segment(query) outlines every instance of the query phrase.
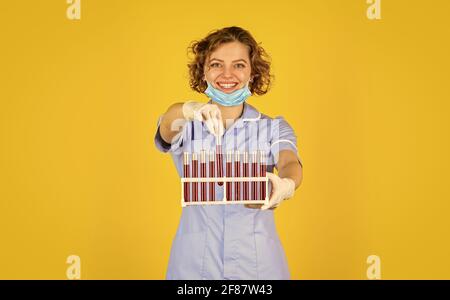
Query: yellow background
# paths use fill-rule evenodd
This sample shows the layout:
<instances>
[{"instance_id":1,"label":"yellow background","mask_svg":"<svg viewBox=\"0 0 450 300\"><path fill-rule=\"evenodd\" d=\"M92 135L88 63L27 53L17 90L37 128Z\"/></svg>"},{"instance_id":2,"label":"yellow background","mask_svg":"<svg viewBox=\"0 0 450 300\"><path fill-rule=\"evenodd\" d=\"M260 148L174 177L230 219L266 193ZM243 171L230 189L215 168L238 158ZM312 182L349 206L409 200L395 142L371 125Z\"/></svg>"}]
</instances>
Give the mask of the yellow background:
<instances>
[{"instance_id":1,"label":"yellow background","mask_svg":"<svg viewBox=\"0 0 450 300\"><path fill-rule=\"evenodd\" d=\"M272 57L275 83L268 95L250 98L250 103L269 116L283 115L296 130L300 155L304 162L304 181L294 197L275 211L278 230L294 279L366 279L367 256L379 255L382 279L450 278L449 205L449 66L449 1L382 0L380 20L367 20L365 0L293 1L132 1L81 0L81 21L66 19L66 0L18 1L9 0L2 3L0 11L0 98L1 102L0 117L0 279L66 279L67 256L74 254L81 257L81 279L164 279L171 243L181 214L179 181L170 156L157 151L153 142L157 119L171 103L191 99L206 100L206 96L189 91L186 49L190 41L201 38L214 29L234 25L248 29Z\"/></svg>"}]
</instances>

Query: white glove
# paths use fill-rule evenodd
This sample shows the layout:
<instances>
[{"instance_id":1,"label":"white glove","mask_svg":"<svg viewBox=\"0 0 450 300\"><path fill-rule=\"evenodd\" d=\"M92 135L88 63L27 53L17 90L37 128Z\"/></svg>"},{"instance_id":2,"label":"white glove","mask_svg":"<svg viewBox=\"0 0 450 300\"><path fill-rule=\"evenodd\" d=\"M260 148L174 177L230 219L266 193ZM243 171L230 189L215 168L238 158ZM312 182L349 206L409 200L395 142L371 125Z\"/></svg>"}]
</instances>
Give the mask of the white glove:
<instances>
[{"instance_id":1,"label":"white glove","mask_svg":"<svg viewBox=\"0 0 450 300\"><path fill-rule=\"evenodd\" d=\"M183 104L182 110L184 118L189 121L196 120L204 122L208 129L210 133L216 136L222 136L224 133L224 128L223 124L220 110L217 105L213 104L203 103L193 101L189 101Z\"/></svg>"},{"instance_id":2,"label":"white glove","mask_svg":"<svg viewBox=\"0 0 450 300\"><path fill-rule=\"evenodd\" d=\"M290 198L294 195L295 187L295 183L293 179L287 178L281 178L273 173L267 172L267 176L271 182L272 186L271 196L268 204L261 207L261 210L265 210L270 208L279 206L282 201Z\"/></svg>"}]
</instances>

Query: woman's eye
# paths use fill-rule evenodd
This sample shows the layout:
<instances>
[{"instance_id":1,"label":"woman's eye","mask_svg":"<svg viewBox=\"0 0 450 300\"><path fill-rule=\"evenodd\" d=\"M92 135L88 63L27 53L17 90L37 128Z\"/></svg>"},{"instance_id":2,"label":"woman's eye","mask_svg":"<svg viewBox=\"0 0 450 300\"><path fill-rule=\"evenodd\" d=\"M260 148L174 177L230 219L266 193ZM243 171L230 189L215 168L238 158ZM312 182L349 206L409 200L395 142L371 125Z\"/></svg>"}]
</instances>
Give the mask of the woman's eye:
<instances>
[{"instance_id":1,"label":"woman's eye","mask_svg":"<svg viewBox=\"0 0 450 300\"><path fill-rule=\"evenodd\" d=\"M245 66L246 65L239 63L241 64L236 64L236 67L240 68L244 68Z\"/></svg>"},{"instance_id":2,"label":"woman's eye","mask_svg":"<svg viewBox=\"0 0 450 300\"><path fill-rule=\"evenodd\" d=\"M213 63L209 66L214 67L220 67L220 64L218 63Z\"/></svg>"}]
</instances>

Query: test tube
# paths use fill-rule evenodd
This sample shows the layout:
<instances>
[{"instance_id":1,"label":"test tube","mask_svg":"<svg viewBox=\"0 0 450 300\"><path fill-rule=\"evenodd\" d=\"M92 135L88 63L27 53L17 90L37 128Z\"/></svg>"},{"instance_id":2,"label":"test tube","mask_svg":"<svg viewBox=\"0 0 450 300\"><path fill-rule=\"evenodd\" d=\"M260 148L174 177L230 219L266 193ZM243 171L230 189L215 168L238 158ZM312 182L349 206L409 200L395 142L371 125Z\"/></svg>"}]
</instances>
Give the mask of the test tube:
<instances>
[{"instance_id":1,"label":"test tube","mask_svg":"<svg viewBox=\"0 0 450 300\"><path fill-rule=\"evenodd\" d=\"M249 169L248 156L248 152L244 152L243 155L243 177L249 177ZM244 181L243 184L243 200L249 200L249 183L248 181Z\"/></svg>"},{"instance_id":2,"label":"test tube","mask_svg":"<svg viewBox=\"0 0 450 300\"><path fill-rule=\"evenodd\" d=\"M205 150L201 150L200 155L200 174L201 178L206 178L206 152ZM201 200L202 202L208 200L206 199L207 191L207 186L206 182L201 182Z\"/></svg>"},{"instance_id":3,"label":"test tube","mask_svg":"<svg viewBox=\"0 0 450 300\"><path fill-rule=\"evenodd\" d=\"M252 152L252 172L251 176L253 177L257 177L258 170L257 161L257 151L253 151L255 152ZM256 200L258 199L257 194L258 181L253 181L252 184L252 200Z\"/></svg>"},{"instance_id":4,"label":"test tube","mask_svg":"<svg viewBox=\"0 0 450 300\"><path fill-rule=\"evenodd\" d=\"M266 162L265 155L264 151L260 151L259 161L260 165L260 172L259 176L262 177L266 177ZM265 182L260 182L260 200L265 200L266 196L266 182L264 181Z\"/></svg>"},{"instance_id":5,"label":"test tube","mask_svg":"<svg viewBox=\"0 0 450 300\"><path fill-rule=\"evenodd\" d=\"M216 155L217 173L217 177L219 178L223 177L223 156L222 151L221 138L217 136L216 139ZM224 183L219 181L218 184L219 186L224 185L222 184Z\"/></svg>"},{"instance_id":6,"label":"test tube","mask_svg":"<svg viewBox=\"0 0 450 300\"><path fill-rule=\"evenodd\" d=\"M198 164L197 153L193 152L195 153L192 153L192 177L194 178L198 178ZM198 184L199 183L195 182L191 185L193 185L192 194L193 202L197 202L198 194Z\"/></svg>"},{"instance_id":7,"label":"test tube","mask_svg":"<svg viewBox=\"0 0 450 300\"><path fill-rule=\"evenodd\" d=\"M189 154L188 152L184 152L183 161L183 175L185 178L189 178L190 177L189 162ZM186 182L184 184L184 202L190 202L190 183Z\"/></svg>"},{"instance_id":8,"label":"test tube","mask_svg":"<svg viewBox=\"0 0 450 300\"><path fill-rule=\"evenodd\" d=\"M232 154L233 154L231 150L229 150L228 152L227 150L226 163L226 176L227 178L231 178L232 176ZM232 183L227 181L226 186L226 197L227 201L231 201L232 199Z\"/></svg>"},{"instance_id":9,"label":"test tube","mask_svg":"<svg viewBox=\"0 0 450 300\"><path fill-rule=\"evenodd\" d=\"M209 176L210 178L214 178L215 176L215 154L213 150L210 150L209 155ZM215 201L215 184L214 182L210 182L209 185L209 201Z\"/></svg>"},{"instance_id":10,"label":"test tube","mask_svg":"<svg viewBox=\"0 0 450 300\"><path fill-rule=\"evenodd\" d=\"M239 177L241 176L240 167L240 155L239 151L235 151L234 168L234 175L235 177ZM241 182L238 181L234 183L234 189L235 195L234 200L240 200L240 192Z\"/></svg>"}]
</instances>

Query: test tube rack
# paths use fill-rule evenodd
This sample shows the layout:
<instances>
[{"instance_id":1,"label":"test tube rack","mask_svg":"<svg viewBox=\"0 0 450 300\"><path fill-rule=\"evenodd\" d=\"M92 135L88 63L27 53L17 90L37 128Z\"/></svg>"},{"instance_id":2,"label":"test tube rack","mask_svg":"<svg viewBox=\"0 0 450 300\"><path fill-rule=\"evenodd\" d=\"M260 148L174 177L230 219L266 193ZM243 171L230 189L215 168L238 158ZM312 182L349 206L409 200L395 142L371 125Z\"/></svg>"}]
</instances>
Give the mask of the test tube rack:
<instances>
[{"instance_id":1,"label":"test tube rack","mask_svg":"<svg viewBox=\"0 0 450 300\"><path fill-rule=\"evenodd\" d=\"M201 150L200 153L195 152L193 153L185 152L183 155L183 176L181 179L181 206L184 207L194 205L213 205L236 204L268 204L269 200L269 181L266 174L267 166L267 162L265 152L261 151L253 151L250 156L248 152L239 153L239 151L227 151L225 161L223 161L223 154L218 146L216 151L212 151ZM223 197L216 199L215 194L216 184L223 187Z\"/></svg>"}]
</instances>

